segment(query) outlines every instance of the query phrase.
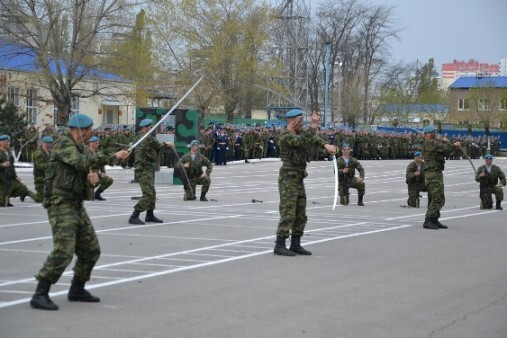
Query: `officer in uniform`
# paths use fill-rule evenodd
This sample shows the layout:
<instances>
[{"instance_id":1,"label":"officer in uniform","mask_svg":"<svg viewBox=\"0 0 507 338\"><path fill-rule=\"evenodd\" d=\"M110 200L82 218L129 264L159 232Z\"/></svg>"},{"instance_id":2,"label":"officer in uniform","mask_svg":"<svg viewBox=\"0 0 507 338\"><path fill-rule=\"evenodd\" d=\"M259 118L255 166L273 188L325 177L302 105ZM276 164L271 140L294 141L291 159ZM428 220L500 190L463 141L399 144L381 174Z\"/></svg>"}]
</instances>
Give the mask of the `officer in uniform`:
<instances>
[{"instance_id":1,"label":"officer in uniform","mask_svg":"<svg viewBox=\"0 0 507 338\"><path fill-rule=\"evenodd\" d=\"M351 150L349 144L343 144L342 150L343 154L336 160L338 169L339 187L340 203L343 205L349 205L349 195L347 190L351 188L357 189L358 195L358 206L364 206L363 199L365 192L365 183L364 181L365 173L364 169L358 160L350 155ZM355 173L356 169L359 173L359 177L355 177Z\"/></svg>"},{"instance_id":2,"label":"officer in uniform","mask_svg":"<svg viewBox=\"0 0 507 338\"><path fill-rule=\"evenodd\" d=\"M447 229L447 227L439 222L440 212L445 203L443 172L445 168L445 157L449 157L452 152L454 146L448 142L447 138L437 139L434 126L427 126L423 128L424 137L424 141L422 145L422 154L425 160L424 172L426 189L428 189L428 208L425 216L425 220L423 226L426 229ZM453 145L461 149L461 144L457 142Z\"/></svg>"},{"instance_id":3,"label":"officer in uniform","mask_svg":"<svg viewBox=\"0 0 507 338\"><path fill-rule=\"evenodd\" d=\"M311 255L311 253L303 248L300 243L307 222L306 209L306 194L303 180L307 176L306 167L314 148L324 148L330 153L336 153L336 147L328 144L316 134L320 120L320 115L312 113L310 130L302 130L303 124L303 110L295 109L286 112L287 127L280 137L279 141L282 164L279 172L278 183L280 198L279 210L280 214L280 219L276 233L276 244L274 250L274 255L292 256L299 255ZM291 234L291 244L288 250L286 247L286 238Z\"/></svg>"},{"instance_id":4,"label":"officer in uniform","mask_svg":"<svg viewBox=\"0 0 507 338\"><path fill-rule=\"evenodd\" d=\"M79 113L72 116L68 123L69 131L54 143L50 161L46 170L43 205L46 208L53 235L53 250L36 276L38 283L30 304L33 308L48 310L58 310L58 306L52 302L48 295L51 284L56 284L76 254L77 258L74 268L74 276L68 294L68 301L99 302L99 298L92 295L83 287L89 279L93 268L100 256L100 249L98 240L92 224L82 203L87 197L87 191L98 182L98 175L90 172L90 166L97 164L105 164L124 159L128 156L128 152L123 150L113 154L106 158L103 154L92 154L86 149L85 140L89 139L93 122L92 118Z\"/></svg>"},{"instance_id":5,"label":"officer in uniform","mask_svg":"<svg viewBox=\"0 0 507 338\"><path fill-rule=\"evenodd\" d=\"M408 187L408 195L409 197L407 201L408 206L413 207L419 208L419 201L420 197L419 193L422 191L427 191L424 184L424 163L422 158L422 154L419 150L414 153L414 160L407 166L406 171L406 183Z\"/></svg>"},{"instance_id":6,"label":"officer in uniform","mask_svg":"<svg viewBox=\"0 0 507 338\"><path fill-rule=\"evenodd\" d=\"M203 155L198 151L199 143L196 139L190 142L190 152L182 156L180 160L177 164L177 169L184 170L186 174L184 180L184 189L185 193L184 198L185 201L196 199L196 185L202 185L200 201L208 201L206 195L211 185L210 175L212 171L212 163ZM203 165L207 168L205 173L203 171Z\"/></svg>"},{"instance_id":7,"label":"officer in uniform","mask_svg":"<svg viewBox=\"0 0 507 338\"><path fill-rule=\"evenodd\" d=\"M51 150L54 140L51 136L46 136L42 138L41 147L34 153L33 158L33 168L34 182L36 193L35 199L34 200L38 203L42 203L43 198L44 182L45 172L49 163L50 158Z\"/></svg>"},{"instance_id":8,"label":"officer in uniform","mask_svg":"<svg viewBox=\"0 0 507 338\"><path fill-rule=\"evenodd\" d=\"M91 167L92 171L98 174L99 178L99 183L94 194L94 199L100 201L105 201L106 199L101 196L101 193L105 191L109 187L113 184L114 180L106 174L105 167L104 165L98 165L96 164ZM101 152L99 149L100 145L100 139L96 136L92 136L89 140L89 150L95 154Z\"/></svg>"},{"instance_id":9,"label":"officer in uniform","mask_svg":"<svg viewBox=\"0 0 507 338\"><path fill-rule=\"evenodd\" d=\"M36 195L23 184L17 175L14 164L15 163L14 158L10 151L10 137L7 135L1 135L0 138L0 206L5 207L10 207L14 206L10 202L10 197L20 197L22 203L27 195L34 200L36 199Z\"/></svg>"},{"instance_id":10,"label":"officer in uniform","mask_svg":"<svg viewBox=\"0 0 507 338\"><path fill-rule=\"evenodd\" d=\"M503 189L506 185L506 177L502 170L497 166L493 164L493 156L487 153L484 157L485 164L479 167L475 176L475 180L480 183L480 198L481 200L480 209L492 209L492 198L491 194L494 194L496 199L496 210L503 210L501 203L503 199Z\"/></svg>"},{"instance_id":11,"label":"officer in uniform","mask_svg":"<svg viewBox=\"0 0 507 338\"><path fill-rule=\"evenodd\" d=\"M154 212L156 201L156 192L154 184L154 166L162 150L162 144L157 141L152 133L144 139L135 149L135 159L134 166L135 176L140 185L142 192L142 196L134 207L134 210L129 219L129 224L144 225L145 223L139 219L140 213L146 211L145 222L163 223L163 221L155 216ZM152 126L152 119L144 119L138 124L141 128L138 140L142 138L145 134L149 132ZM170 141L165 143L169 146L175 147Z\"/></svg>"}]
</instances>

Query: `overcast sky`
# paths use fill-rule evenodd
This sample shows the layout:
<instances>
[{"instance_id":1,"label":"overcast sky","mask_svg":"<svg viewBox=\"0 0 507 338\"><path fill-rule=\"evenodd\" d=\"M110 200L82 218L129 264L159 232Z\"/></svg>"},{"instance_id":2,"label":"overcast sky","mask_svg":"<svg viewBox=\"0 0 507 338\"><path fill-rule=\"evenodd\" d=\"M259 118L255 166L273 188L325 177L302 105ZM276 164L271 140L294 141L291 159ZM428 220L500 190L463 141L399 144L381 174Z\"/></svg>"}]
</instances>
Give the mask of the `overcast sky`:
<instances>
[{"instance_id":1,"label":"overcast sky","mask_svg":"<svg viewBox=\"0 0 507 338\"><path fill-rule=\"evenodd\" d=\"M427 62L429 58L434 58L437 70L440 74L442 63L448 63L457 60L467 61L472 59L491 64L498 64L501 58L507 58L507 0L362 0L377 5L382 4L395 7L393 16L403 30L399 33L401 42L392 42L392 55L395 59L409 62L417 60L423 63ZM312 0L313 5L319 1Z\"/></svg>"}]
</instances>

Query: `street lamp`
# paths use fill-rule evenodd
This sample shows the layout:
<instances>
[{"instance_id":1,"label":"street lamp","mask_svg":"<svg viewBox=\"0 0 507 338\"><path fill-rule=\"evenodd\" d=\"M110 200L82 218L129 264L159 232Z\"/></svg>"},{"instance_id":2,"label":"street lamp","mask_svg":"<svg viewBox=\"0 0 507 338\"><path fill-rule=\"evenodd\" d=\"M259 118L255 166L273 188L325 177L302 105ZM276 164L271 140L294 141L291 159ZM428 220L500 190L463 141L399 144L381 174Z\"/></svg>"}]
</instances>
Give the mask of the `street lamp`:
<instances>
[{"instance_id":1,"label":"street lamp","mask_svg":"<svg viewBox=\"0 0 507 338\"><path fill-rule=\"evenodd\" d=\"M326 51L325 58L325 80L324 101L324 127L327 127L328 105L329 93L329 65L331 46L331 42L325 42Z\"/></svg>"}]
</instances>

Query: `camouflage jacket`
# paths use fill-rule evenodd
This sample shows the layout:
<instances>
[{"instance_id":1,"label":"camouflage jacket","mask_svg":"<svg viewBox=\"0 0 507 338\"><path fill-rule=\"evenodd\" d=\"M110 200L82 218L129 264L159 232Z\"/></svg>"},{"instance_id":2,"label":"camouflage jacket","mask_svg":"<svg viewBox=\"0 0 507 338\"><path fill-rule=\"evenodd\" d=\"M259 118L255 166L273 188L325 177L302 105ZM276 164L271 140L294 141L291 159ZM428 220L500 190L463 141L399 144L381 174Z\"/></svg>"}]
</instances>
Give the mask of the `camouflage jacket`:
<instances>
[{"instance_id":1,"label":"camouflage jacket","mask_svg":"<svg viewBox=\"0 0 507 338\"><path fill-rule=\"evenodd\" d=\"M33 158L33 168L34 182L38 183L42 183L44 181L45 173L46 170L48 166L50 158L50 153L46 153L42 148L40 148L34 153Z\"/></svg>"},{"instance_id":2,"label":"camouflage jacket","mask_svg":"<svg viewBox=\"0 0 507 338\"><path fill-rule=\"evenodd\" d=\"M305 170L306 168L307 162L310 162L312 156L318 149L324 146L327 142L321 138L311 129L301 131L296 134L292 133L286 129L281 135L279 140L280 156L283 163L281 169L290 170Z\"/></svg>"},{"instance_id":3,"label":"camouflage jacket","mask_svg":"<svg viewBox=\"0 0 507 338\"><path fill-rule=\"evenodd\" d=\"M203 173L202 167L205 166L206 168L206 176L210 176L212 169L212 164L207 157L199 153L195 154L194 160L189 152L181 157L180 161L176 164L176 168L181 170L185 169L188 177L190 179L196 178L200 177ZM187 163L191 164L187 169L183 165Z\"/></svg>"},{"instance_id":4,"label":"camouflage jacket","mask_svg":"<svg viewBox=\"0 0 507 338\"><path fill-rule=\"evenodd\" d=\"M14 164L15 163L14 158L11 153L6 153L0 149L0 178L2 182L8 182L12 180L16 179L17 175ZM6 161L10 161L11 165L8 167L3 167L1 164L5 162Z\"/></svg>"},{"instance_id":5,"label":"camouflage jacket","mask_svg":"<svg viewBox=\"0 0 507 338\"><path fill-rule=\"evenodd\" d=\"M445 169L445 158L451 154L453 148L452 144L446 143L441 142L435 139L425 140L422 147L422 155L424 156L425 164L425 171L429 171L433 170L442 171Z\"/></svg>"},{"instance_id":6,"label":"camouflage jacket","mask_svg":"<svg viewBox=\"0 0 507 338\"><path fill-rule=\"evenodd\" d=\"M419 181L424 182L424 173L425 163L421 161L421 169L419 170L418 166L415 161L413 161L407 166L406 171L406 183L409 184L415 184L417 176L414 175L415 172L420 171L419 180Z\"/></svg>"},{"instance_id":7,"label":"camouflage jacket","mask_svg":"<svg viewBox=\"0 0 507 338\"><path fill-rule=\"evenodd\" d=\"M364 179L365 175L365 173L364 169L360 163L357 159L353 157L349 157L348 166L345 160L342 156L337 159L337 163L338 171L339 178L345 178L345 174L346 175L350 178L354 178L355 174L356 169L359 173L359 176ZM349 169L348 173L343 173L343 168L344 170L347 166Z\"/></svg>"},{"instance_id":8,"label":"camouflage jacket","mask_svg":"<svg viewBox=\"0 0 507 338\"><path fill-rule=\"evenodd\" d=\"M502 170L497 166L493 164L492 163L491 169L492 170L488 173L485 165L480 166L477 171L475 178L476 182L480 182L481 180L480 173L485 172L486 174L483 178L488 186L494 186L498 184L500 180L500 185L506 186L506 177Z\"/></svg>"},{"instance_id":9,"label":"camouflage jacket","mask_svg":"<svg viewBox=\"0 0 507 338\"><path fill-rule=\"evenodd\" d=\"M75 143L69 131L65 136L60 137L54 143L44 182L44 198L43 205L47 207L51 205L56 205L64 201L72 201L77 204L79 204L88 197L90 188L87 176L93 166L112 163L116 160L115 153L106 158L102 153L92 154L84 145Z\"/></svg>"},{"instance_id":10,"label":"camouflage jacket","mask_svg":"<svg viewBox=\"0 0 507 338\"><path fill-rule=\"evenodd\" d=\"M158 159L160 154L162 150L162 144L158 142L153 134L146 137L135 149L135 157L134 168L137 170L151 170ZM137 141L146 134L141 132L138 136Z\"/></svg>"}]
</instances>

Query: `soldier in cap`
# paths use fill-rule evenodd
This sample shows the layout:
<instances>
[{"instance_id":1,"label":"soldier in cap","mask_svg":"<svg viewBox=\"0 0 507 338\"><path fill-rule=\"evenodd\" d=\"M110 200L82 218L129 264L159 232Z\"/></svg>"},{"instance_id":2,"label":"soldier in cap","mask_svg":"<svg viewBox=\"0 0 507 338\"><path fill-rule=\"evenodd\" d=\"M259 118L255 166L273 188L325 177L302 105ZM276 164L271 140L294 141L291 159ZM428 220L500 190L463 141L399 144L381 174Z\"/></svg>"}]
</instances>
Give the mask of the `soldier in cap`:
<instances>
[{"instance_id":1,"label":"soldier in cap","mask_svg":"<svg viewBox=\"0 0 507 338\"><path fill-rule=\"evenodd\" d=\"M406 169L406 183L408 187L408 195L409 197L407 201L408 206L413 207L419 208L419 201L420 197L419 193L422 191L428 191L425 187L424 174L424 164L421 151L416 151L414 154L414 161L410 162Z\"/></svg>"},{"instance_id":2,"label":"soldier in cap","mask_svg":"<svg viewBox=\"0 0 507 338\"><path fill-rule=\"evenodd\" d=\"M491 194L494 194L496 199L496 210L503 210L501 203L503 199L503 189L506 185L506 177L503 171L497 166L493 164L493 156L487 153L484 157L485 164L479 167L475 176L475 180L480 183L480 198L481 200L480 209L492 209L492 198Z\"/></svg>"},{"instance_id":3,"label":"soldier in cap","mask_svg":"<svg viewBox=\"0 0 507 338\"><path fill-rule=\"evenodd\" d=\"M36 276L38 283L30 304L34 308L46 310L58 310L58 306L52 302L48 295L51 285L57 282L73 259L74 253L77 257L73 270L74 276L68 294L68 301L99 302L99 298L92 295L83 287L90 278L92 270L100 256L100 246L92 224L82 202L87 198L90 187L96 185L99 179L97 173L90 173L90 167L96 164L111 163L128 157L128 151L122 150L107 157L99 153L93 154L86 149L85 143L91 135L93 122L91 118L79 112L70 118L68 124L69 129L66 134L60 137L54 142L50 161L46 170L43 205L46 208L53 235L53 250Z\"/></svg>"},{"instance_id":4,"label":"soldier in cap","mask_svg":"<svg viewBox=\"0 0 507 338\"><path fill-rule=\"evenodd\" d=\"M339 187L340 203L344 205L349 205L349 189L352 188L357 189L358 195L358 200L357 204L360 206L364 206L363 200L365 192L365 183L364 181L365 173L364 169L358 160L351 156L350 144L344 143L342 149L343 155L336 159L338 169ZM360 177L355 177L356 170L358 171Z\"/></svg>"},{"instance_id":5,"label":"soldier in cap","mask_svg":"<svg viewBox=\"0 0 507 338\"><path fill-rule=\"evenodd\" d=\"M7 135L1 135L0 138L0 206L5 207L10 207L14 206L10 202L10 197L20 197L22 203L27 195L35 200L36 197L34 193L27 188L27 186L22 183L16 172L14 164L15 163L14 158L10 150L10 137Z\"/></svg>"},{"instance_id":6,"label":"soldier in cap","mask_svg":"<svg viewBox=\"0 0 507 338\"><path fill-rule=\"evenodd\" d=\"M152 133L142 141L135 149L135 160L134 164L135 176L140 185L142 192L142 196L134 207L134 210L129 219L129 224L143 225L145 224L139 217L141 212L146 212L145 222L163 223L163 221L155 216L154 212L156 201L156 192L154 184L154 166L162 150L162 144L157 141ZM140 128L140 132L138 136L138 140L142 138L145 134L149 132L152 127L152 119L143 119L139 124ZM168 146L175 147L171 142L165 142Z\"/></svg>"},{"instance_id":7,"label":"soldier in cap","mask_svg":"<svg viewBox=\"0 0 507 338\"><path fill-rule=\"evenodd\" d=\"M184 200L196 200L196 185L202 185L200 201L208 201L206 195L211 185L210 175L212 171L212 163L203 155L198 151L199 143L196 139L190 142L190 152L182 156L179 162L177 163L176 168L180 170L184 170L186 174L184 178L184 192L185 190ZM206 170L204 173L202 168L206 166ZM187 178L189 182L186 182Z\"/></svg>"},{"instance_id":8,"label":"soldier in cap","mask_svg":"<svg viewBox=\"0 0 507 338\"><path fill-rule=\"evenodd\" d=\"M38 203L42 203L43 199L44 186L44 182L45 172L48 166L50 158L52 146L54 141L53 137L49 136L42 137L42 142L40 148L34 153L33 158L33 168L34 182L36 193L35 199L34 200Z\"/></svg>"},{"instance_id":9,"label":"soldier in cap","mask_svg":"<svg viewBox=\"0 0 507 338\"><path fill-rule=\"evenodd\" d=\"M436 139L436 131L434 126L427 126L423 129L424 137L424 141L422 147L422 154L425 160L424 172L425 180L425 184L428 191L428 206L423 227L426 229L446 229L448 227L439 222L440 212L445 203L443 172L445 168L445 158L452 154L453 146L461 149L461 144L457 142L453 144L449 143L447 137Z\"/></svg>"},{"instance_id":10,"label":"soldier in cap","mask_svg":"<svg viewBox=\"0 0 507 338\"><path fill-rule=\"evenodd\" d=\"M106 199L101 196L101 192L102 193L113 184L114 180L106 174L105 165L103 164L96 164L91 167L92 171L97 173L99 177L99 182L96 188L94 195L94 199L100 201L105 201ZM89 150L95 154L101 152L99 149L100 145L100 139L96 136L92 136L89 140Z\"/></svg>"},{"instance_id":11,"label":"soldier in cap","mask_svg":"<svg viewBox=\"0 0 507 338\"><path fill-rule=\"evenodd\" d=\"M287 127L280 137L279 142L282 165L279 172L278 183L280 198L279 210L280 214L280 219L276 233L276 244L274 250L274 255L292 256L299 255L311 255L311 253L303 248L300 243L307 222L306 209L306 194L303 180L307 176L306 167L314 150L318 148L324 148L330 153L336 153L336 147L327 143L316 134L321 117L316 113L311 114L311 127L307 130L302 130L303 124L303 110L294 109L286 112ZM286 247L286 238L291 236L291 244L288 250Z\"/></svg>"}]
</instances>

